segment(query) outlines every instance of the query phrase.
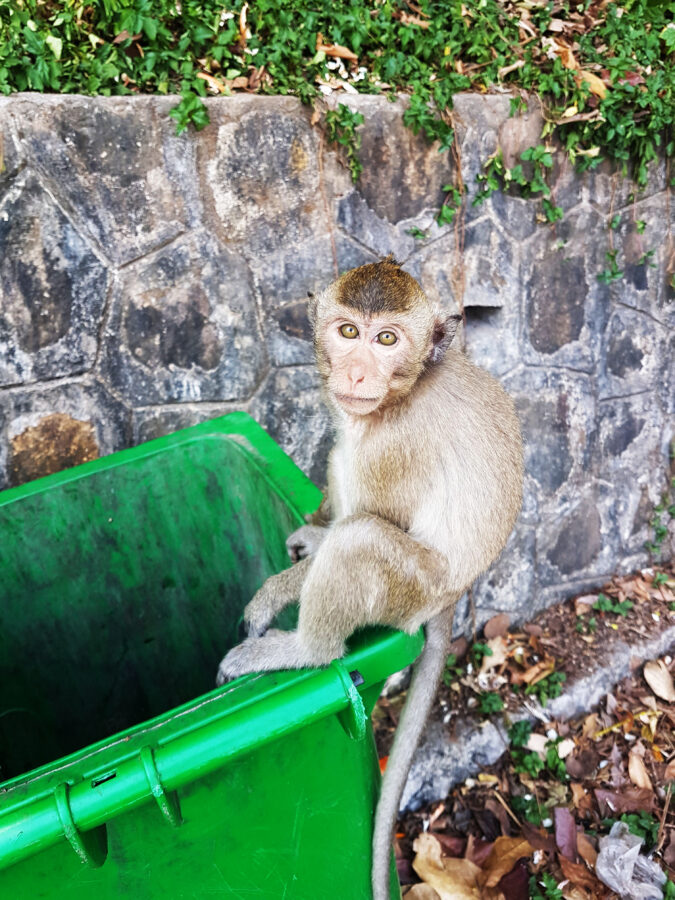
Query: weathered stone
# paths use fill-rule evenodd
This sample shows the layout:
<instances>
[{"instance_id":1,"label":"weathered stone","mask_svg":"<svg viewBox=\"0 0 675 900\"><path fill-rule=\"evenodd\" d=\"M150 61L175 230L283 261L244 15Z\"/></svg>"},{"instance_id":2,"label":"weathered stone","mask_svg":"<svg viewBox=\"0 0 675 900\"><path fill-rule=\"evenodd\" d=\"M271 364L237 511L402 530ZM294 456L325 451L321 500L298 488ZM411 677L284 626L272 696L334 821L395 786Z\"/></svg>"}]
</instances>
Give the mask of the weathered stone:
<instances>
[{"instance_id":1,"label":"weathered stone","mask_svg":"<svg viewBox=\"0 0 675 900\"><path fill-rule=\"evenodd\" d=\"M266 256L327 230L326 212L321 197L318 133L310 127L298 101L281 98L256 98L264 101L255 105L235 103L212 105L212 128L217 128L215 146L207 164L206 190L210 193L210 204L216 213L219 235L224 242L241 243L252 256Z\"/></svg>"},{"instance_id":2,"label":"weathered stone","mask_svg":"<svg viewBox=\"0 0 675 900\"><path fill-rule=\"evenodd\" d=\"M325 289L339 274L365 263L375 261L376 257L338 232L332 235L321 235L297 245L282 249L276 255L252 260L251 266L258 291L267 313L262 323L272 364L281 366L311 364L314 359L311 330L307 317L307 299Z\"/></svg>"},{"instance_id":3,"label":"weathered stone","mask_svg":"<svg viewBox=\"0 0 675 900\"><path fill-rule=\"evenodd\" d=\"M599 369L599 398L620 396L653 389L667 373L670 364L667 352L667 329L648 315L623 307L616 307L613 312L603 340Z\"/></svg>"},{"instance_id":4,"label":"weathered stone","mask_svg":"<svg viewBox=\"0 0 675 900\"><path fill-rule=\"evenodd\" d=\"M588 174L590 202L601 212L606 216L613 215L624 207L631 206L636 198L640 200L664 191L666 186L666 169L665 160L661 158L653 161L648 165L648 179L647 184L643 189L639 189L630 177L626 177L622 174L620 166L606 160Z\"/></svg>"},{"instance_id":5,"label":"weathered stone","mask_svg":"<svg viewBox=\"0 0 675 900\"><path fill-rule=\"evenodd\" d=\"M491 220L486 218L467 226L464 233L463 261L465 272L464 306L502 307L518 308L520 299L520 283L517 246L511 244L500 229Z\"/></svg>"},{"instance_id":6,"label":"weathered stone","mask_svg":"<svg viewBox=\"0 0 675 900\"><path fill-rule=\"evenodd\" d=\"M148 407L134 410L132 419L133 435L133 443L137 444L146 442L230 413L242 408L234 404L181 404L168 407Z\"/></svg>"},{"instance_id":7,"label":"weathered stone","mask_svg":"<svg viewBox=\"0 0 675 900\"><path fill-rule=\"evenodd\" d=\"M483 95L468 93L457 95L453 98L453 123L455 128L463 183L466 189L465 219L467 223L482 216L496 203L496 212L502 205L502 200L498 192L480 205L474 206L472 201L481 188L476 181L476 176L483 173L485 162L501 150L506 167L511 168L519 162L521 153L529 147L538 144L543 122L539 111L534 103L530 103L525 113L510 118L510 96L503 94L489 94ZM520 210L521 224L527 230L526 223L533 207L521 206Z\"/></svg>"},{"instance_id":8,"label":"weathered stone","mask_svg":"<svg viewBox=\"0 0 675 900\"><path fill-rule=\"evenodd\" d=\"M259 334L248 269L243 259L232 251L224 248L210 235L197 233L174 243L145 260L123 269L114 288L110 319L104 333L103 371L113 387L132 405L137 406L183 401L243 401L253 392L263 375L267 364L265 348Z\"/></svg>"},{"instance_id":9,"label":"weathered stone","mask_svg":"<svg viewBox=\"0 0 675 900\"><path fill-rule=\"evenodd\" d=\"M524 369L505 379L504 385L514 398L521 423L525 447L526 482L535 482L529 487L539 501L535 513L538 520L548 499L572 478L576 481L585 481L591 458L592 439L595 428L596 405L592 382L587 376L563 371L541 369Z\"/></svg>"},{"instance_id":10,"label":"weathered stone","mask_svg":"<svg viewBox=\"0 0 675 900\"><path fill-rule=\"evenodd\" d=\"M52 378L81 372L93 365L97 348L97 332L106 297L107 271L69 221L32 174L13 183L0 206L0 384L19 384L43 378Z\"/></svg>"},{"instance_id":11,"label":"weathered stone","mask_svg":"<svg viewBox=\"0 0 675 900\"><path fill-rule=\"evenodd\" d=\"M0 197L4 189L20 168L21 160L18 145L14 136L8 112L9 106L7 98L0 98Z\"/></svg>"},{"instance_id":12,"label":"weathered stone","mask_svg":"<svg viewBox=\"0 0 675 900\"><path fill-rule=\"evenodd\" d=\"M590 372L594 369L602 332L606 324L608 288L597 280L602 257L597 244L589 244L586 235L601 227L597 215L585 209L581 209L558 223L555 231L545 229L535 236L529 246L523 276L528 343L524 345L525 361L542 365L564 365L574 369Z\"/></svg>"},{"instance_id":13,"label":"weathered stone","mask_svg":"<svg viewBox=\"0 0 675 900\"><path fill-rule=\"evenodd\" d=\"M36 426L29 427L14 437L10 442L9 477L12 484L20 484L98 458L99 449L91 422L78 420L61 412L43 417Z\"/></svg>"},{"instance_id":14,"label":"weathered stone","mask_svg":"<svg viewBox=\"0 0 675 900\"><path fill-rule=\"evenodd\" d=\"M379 257L384 257L391 253L400 261L404 260L417 249L415 239L409 232L413 226L419 227L417 220L406 221L395 225L380 216L369 207L366 201L357 190L353 190L339 200L337 208L337 222L344 232L354 236L358 241Z\"/></svg>"},{"instance_id":15,"label":"weathered stone","mask_svg":"<svg viewBox=\"0 0 675 900\"><path fill-rule=\"evenodd\" d=\"M463 260L456 250L456 242L454 234L450 232L427 245L419 246L402 267L417 280L430 300L448 313L457 314L462 310L459 304L462 298L465 275Z\"/></svg>"},{"instance_id":16,"label":"weathered stone","mask_svg":"<svg viewBox=\"0 0 675 900\"><path fill-rule=\"evenodd\" d=\"M24 100L25 96L13 102L11 110L16 129L31 162L48 182L55 195L111 261L122 264L141 256L185 230L187 215L181 186L196 183L194 156L189 149L190 137L173 137L173 123L168 117L168 111L175 103L173 98L138 97L130 98L90 98L43 95ZM163 148L166 143L184 147L181 173L166 164ZM172 182L169 172L182 180Z\"/></svg>"},{"instance_id":17,"label":"weathered stone","mask_svg":"<svg viewBox=\"0 0 675 900\"><path fill-rule=\"evenodd\" d=\"M497 378L503 377L517 366L521 359L519 336L520 313L518 304L515 308L478 306L474 307L466 304L464 312L466 317L465 338L467 352L472 361L484 368Z\"/></svg>"},{"instance_id":18,"label":"weathered stone","mask_svg":"<svg viewBox=\"0 0 675 900\"><path fill-rule=\"evenodd\" d=\"M476 611L476 623L479 628L495 614L503 612L508 613L512 624L523 620L531 615L536 603L535 572L531 562L535 552L535 532L533 527L518 523L500 557L476 583L473 588L473 595ZM473 628L473 622L467 621L462 631L468 635Z\"/></svg>"},{"instance_id":19,"label":"weathered stone","mask_svg":"<svg viewBox=\"0 0 675 900\"><path fill-rule=\"evenodd\" d=\"M407 97L400 96L396 102L383 104L380 98L372 95L349 95L339 101L364 114L365 124L358 129L362 139L359 158L363 166L363 171L357 183L357 190L371 210L382 219L394 224L406 220L413 219L427 209L438 209L444 198L443 185L452 181L452 167L448 152L439 153L439 142L429 142L421 132L416 135L403 124L403 115L408 103Z\"/></svg>"},{"instance_id":20,"label":"weathered stone","mask_svg":"<svg viewBox=\"0 0 675 900\"><path fill-rule=\"evenodd\" d=\"M328 455L333 445L333 430L329 415L321 400L319 375L313 367L300 366L274 370L250 404L249 410L252 415L293 459L300 468L320 487L325 487Z\"/></svg>"},{"instance_id":21,"label":"weathered stone","mask_svg":"<svg viewBox=\"0 0 675 900\"><path fill-rule=\"evenodd\" d=\"M98 382L88 383L71 383L49 388L24 389L0 394L0 421L6 419L9 445L6 478L10 485L15 485L89 460L129 446L131 442L130 414L128 409L115 399Z\"/></svg>"},{"instance_id":22,"label":"weathered stone","mask_svg":"<svg viewBox=\"0 0 675 900\"><path fill-rule=\"evenodd\" d=\"M647 562L644 545L650 536L649 522L666 486L666 473L669 445L672 435L672 428L662 414L658 398L650 391L620 399L601 401L599 405L597 440L594 455L598 460L597 475L601 480L613 486L613 518L621 544L621 557L641 554L641 565Z\"/></svg>"}]
</instances>

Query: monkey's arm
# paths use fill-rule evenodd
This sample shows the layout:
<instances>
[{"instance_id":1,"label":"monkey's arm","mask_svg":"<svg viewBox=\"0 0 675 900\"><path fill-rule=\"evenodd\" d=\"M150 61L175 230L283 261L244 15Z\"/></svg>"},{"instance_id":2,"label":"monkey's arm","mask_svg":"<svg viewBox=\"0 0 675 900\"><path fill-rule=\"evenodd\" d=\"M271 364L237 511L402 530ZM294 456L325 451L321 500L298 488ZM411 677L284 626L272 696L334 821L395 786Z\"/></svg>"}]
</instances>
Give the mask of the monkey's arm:
<instances>
[{"instance_id":1,"label":"monkey's arm","mask_svg":"<svg viewBox=\"0 0 675 900\"><path fill-rule=\"evenodd\" d=\"M305 559L314 555L325 538L327 531L326 526L321 526L308 524L300 527L287 538L286 542L286 546L289 556L293 562Z\"/></svg>"},{"instance_id":2,"label":"monkey's arm","mask_svg":"<svg viewBox=\"0 0 675 900\"><path fill-rule=\"evenodd\" d=\"M279 609L285 605L297 586L297 581L291 590L283 579L292 579L295 571L303 567L298 630L294 632L269 632L262 637L251 637L230 651L220 664L218 678L219 684L250 672L281 670L326 664L344 655L346 641L356 628L368 624L385 624L412 631L450 602L447 586L449 582L447 562L441 554L419 543L391 523L372 515L356 515L336 523L330 530L315 556L268 580L246 610L245 616L251 624L251 635L261 634Z\"/></svg>"},{"instance_id":3,"label":"monkey's arm","mask_svg":"<svg viewBox=\"0 0 675 900\"><path fill-rule=\"evenodd\" d=\"M245 608L244 613L244 619L249 637L259 637L265 633L275 616L287 606L299 599L301 589L311 564L311 559L304 559L292 567L268 578Z\"/></svg>"}]
</instances>

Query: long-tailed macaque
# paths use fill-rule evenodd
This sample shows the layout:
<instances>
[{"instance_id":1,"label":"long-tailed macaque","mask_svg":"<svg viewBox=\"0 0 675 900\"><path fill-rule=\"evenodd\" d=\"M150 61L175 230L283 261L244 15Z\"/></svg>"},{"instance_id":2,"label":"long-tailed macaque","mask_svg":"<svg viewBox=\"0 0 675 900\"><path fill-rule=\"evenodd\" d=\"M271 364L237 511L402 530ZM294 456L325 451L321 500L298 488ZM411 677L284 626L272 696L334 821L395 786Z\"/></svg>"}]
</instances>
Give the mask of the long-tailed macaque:
<instances>
[{"instance_id":1,"label":"long-tailed macaque","mask_svg":"<svg viewBox=\"0 0 675 900\"><path fill-rule=\"evenodd\" d=\"M267 580L244 610L249 637L222 659L217 678L221 684L244 673L325 665L345 653L345 641L358 626L386 624L411 633L426 623L426 644L415 671L384 778L373 830L373 900L389 898L389 867L392 833L409 768L446 662L454 610L458 599L502 551L520 509L523 471L521 435L513 403L498 383L451 346L459 318L445 316L431 304L416 281L390 258L349 271L314 299L310 310L318 368L338 436L330 457L327 499L331 523L325 530L306 525L288 539L289 553L300 562ZM277 612L295 600L300 602L298 628L293 633L267 629Z\"/></svg>"}]
</instances>

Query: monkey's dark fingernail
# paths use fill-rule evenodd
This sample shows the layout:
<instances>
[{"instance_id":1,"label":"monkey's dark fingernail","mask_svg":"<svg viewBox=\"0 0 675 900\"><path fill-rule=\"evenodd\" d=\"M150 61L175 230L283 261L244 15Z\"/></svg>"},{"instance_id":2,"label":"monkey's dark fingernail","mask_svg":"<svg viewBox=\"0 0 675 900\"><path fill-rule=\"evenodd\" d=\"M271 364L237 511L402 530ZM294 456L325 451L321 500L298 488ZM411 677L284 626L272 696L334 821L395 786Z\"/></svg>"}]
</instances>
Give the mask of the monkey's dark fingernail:
<instances>
[{"instance_id":1,"label":"monkey's dark fingernail","mask_svg":"<svg viewBox=\"0 0 675 900\"><path fill-rule=\"evenodd\" d=\"M351 679L355 687L361 686L365 680L361 673L357 670L354 670L349 673Z\"/></svg>"}]
</instances>

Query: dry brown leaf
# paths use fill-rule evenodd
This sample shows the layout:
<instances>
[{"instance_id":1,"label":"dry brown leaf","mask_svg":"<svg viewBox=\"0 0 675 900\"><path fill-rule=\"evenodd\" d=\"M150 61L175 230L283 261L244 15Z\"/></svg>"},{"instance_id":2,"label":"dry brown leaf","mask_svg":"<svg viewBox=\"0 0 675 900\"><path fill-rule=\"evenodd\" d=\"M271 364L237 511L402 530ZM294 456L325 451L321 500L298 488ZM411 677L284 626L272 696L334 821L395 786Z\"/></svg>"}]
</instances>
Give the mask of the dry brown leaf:
<instances>
[{"instance_id":1,"label":"dry brown leaf","mask_svg":"<svg viewBox=\"0 0 675 900\"><path fill-rule=\"evenodd\" d=\"M196 77L206 82L213 93L224 93L227 89L225 84L223 82L211 75L203 72L199 72ZM247 83L247 78L243 80Z\"/></svg>"},{"instance_id":2,"label":"dry brown leaf","mask_svg":"<svg viewBox=\"0 0 675 900\"><path fill-rule=\"evenodd\" d=\"M572 798L575 808L578 808L580 804L587 795L586 791L581 784L576 782L572 782L570 786L572 793Z\"/></svg>"},{"instance_id":3,"label":"dry brown leaf","mask_svg":"<svg viewBox=\"0 0 675 900\"><path fill-rule=\"evenodd\" d=\"M638 788L642 788L648 790L653 790L652 784L646 769L643 759L632 749L629 754L628 765L628 772L630 779Z\"/></svg>"},{"instance_id":4,"label":"dry brown leaf","mask_svg":"<svg viewBox=\"0 0 675 900\"><path fill-rule=\"evenodd\" d=\"M501 613L490 618L484 626L484 637L489 640L496 637L503 636L507 633L510 623L510 617L505 613Z\"/></svg>"},{"instance_id":5,"label":"dry brown leaf","mask_svg":"<svg viewBox=\"0 0 675 900\"><path fill-rule=\"evenodd\" d=\"M342 45L317 43L316 51L325 53L328 56L344 59L356 62L358 61L358 56L348 48Z\"/></svg>"},{"instance_id":6,"label":"dry brown leaf","mask_svg":"<svg viewBox=\"0 0 675 900\"><path fill-rule=\"evenodd\" d=\"M475 864L466 859L446 858L442 856L440 843L430 833L421 833L414 842L412 847L416 854L413 867L421 879L438 893L440 900L481 900L477 880L480 870Z\"/></svg>"},{"instance_id":7,"label":"dry brown leaf","mask_svg":"<svg viewBox=\"0 0 675 900\"><path fill-rule=\"evenodd\" d=\"M645 664L643 672L646 681L651 689L659 698L671 703L675 702L675 687L673 683L673 678L663 660L653 660Z\"/></svg>"},{"instance_id":8,"label":"dry brown leaf","mask_svg":"<svg viewBox=\"0 0 675 900\"><path fill-rule=\"evenodd\" d=\"M576 598L574 601L575 615L583 615L589 612L598 599L597 594L588 594Z\"/></svg>"},{"instance_id":9,"label":"dry brown leaf","mask_svg":"<svg viewBox=\"0 0 675 900\"><path fill-rule=\"evenodd\" d=\"M670 781L675 780L675 757L667 765L664 774L664 782L666 783Z\"/></svg>"},{"instance_id":10,"label":"dry brown leaf","mask_svg":"<svg viewBox=\"0 0 675 900\"><path fill-rule=\"evenodd\" d=\"M439 895L430 885L422 883L413 885L403 896L408 900L439 900Z\"/></svg>"},{"instance_id":11,"label":"dry brown leaf","mask_svg":"<svg viewBox=\"0 0 675 900\"><path fill-rule=\"evenodd\" d=\"M528 669L521 677L522 681L527 684L535 684L552 673L555 669L555 660L548 658L537 663Z\"/></svg>"},{"instance_id":12,"label":"dry brown leaf","mask_svg":"<svg viewBox=\"0 0 675 900\"><path fill-rule=\"evenodd\" d=\"M534 849L528 841L521 837L511 837L501 836L498 837L481 874L481 882L484 887L495 887L504 875L511 871L519 859L532 856Z\"/></svg>"},{"instance_id":13,"label":"dry brown leaf","mask_svg":"<svg viewBox=\"0 0 675 900\"><path fill-rule=\"evenodd\" d=\"M480 672L485 673L506 663L508 656L508 647L507 642L503 636L497 636L487 641L487 646L492 651L492 655L485 655L482 660Z\"/></svg>"},{"instance_id":14,"label":"dry brown leaf","mask_svg":"<svg viewBox=\"0 0 675 900\"><path fill-rule=\"evenodd\" d=\"M564 876L570 880L575 886L591 890L594 894L602 890L602 884L596 877L586 866L584 863L575 863L559 854L558 859Z\"/></svg>"},{"instance_id":15,"label":"dry brown leaf","mask_svg":"<svg viewBox=\"0 0 675 900\"><path fill-rule=\"evenodd\" d=\"M577 832L577 850L580 857L590 866L594 868L598 853L588 837L582 832Z\"/></svg>"},{"instance_id":16,"label":"dry brown leaf","mask_svg":"<svg viewBox=\"0 0 675 900\"><path fill-rule=\"evenodd\" d=\"M598 718L596 713L590 713L584 720L582 732L582 737L592 737L599 728Z\"/></svg>"},{"instance_id":17,"label":"dry brown leaf","mask_svg":"<svg viewBox=\"0 0 675 900\"><path fill-rule=\"evenodd\" d=\"M607 91L607 87L600 77L590 72L585 70L580 72L577 78L577 83L585 82L588 86L591 92L601 98L605 98Z\"/></svg>"}]
</instances>

